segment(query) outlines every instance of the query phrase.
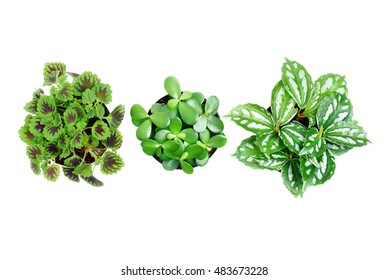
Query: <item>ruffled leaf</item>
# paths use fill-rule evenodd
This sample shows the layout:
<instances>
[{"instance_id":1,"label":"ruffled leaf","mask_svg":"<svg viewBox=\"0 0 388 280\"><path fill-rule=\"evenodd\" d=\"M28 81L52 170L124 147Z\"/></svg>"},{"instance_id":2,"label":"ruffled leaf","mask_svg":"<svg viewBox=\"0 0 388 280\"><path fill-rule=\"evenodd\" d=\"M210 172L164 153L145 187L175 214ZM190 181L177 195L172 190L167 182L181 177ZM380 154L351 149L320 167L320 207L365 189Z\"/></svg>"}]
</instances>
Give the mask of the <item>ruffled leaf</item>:
<instances>
[{"instance_id":1,"label":"ruffled leaf","mask_svg":"<svg viewBox=\"0 0 388 280\"><path fill-rule=\"evenodd\" d=\"M79 175L83 177L88 177L92 176L93 172L92 168L92 164L89 164L84 162L76 167L73 172L75 175Z\"/></svg>"},{"instance_id":2,"label":"ruffled leaf","mask_svg":"<svg viewBox=\"0 0 388 280\"><path fill-rule=\"evenodd\" d=\"M60 154L60 150L58 149L57 145L53 143L50 143L46 145L44 152L49 158L54 158Z\"/></svg>"},{"instance_id":3,"label":"ruffled leaf","mask_svg":"<svg viewBox=\"0 0 388 280\"><path fill-rule=\"evenodd\" d=\"M287 59L286 60L282 67L282 79L284 86L286 90L292 97L296 102L301 109L305 108L307 103L310 99L312 94L313 85L311 77L304 67L300 64L295 61L291 61Z\"/></svg>"},{"instance_id":4,"label":"ruffled leaf","mask_svg":"<svg viewBox=\"0 0 388 280\"><path fill-rule=\"evenodd\" d=\"M83 147L83 134L81 130L78 130L75 134L73 138L72 138L70 143L72 147L79 149ZM95 129L98 130L98 128Z\"/></svg>"},{"instance_id":5,"label":"ruffled leaf","mask_svg":"<svg viewBox=\"0 0 388 280\"><path fill-rule=\"evenodd\" d=\"M285 146L292 152L298 154L301 150L305 141L305 137L307 132L307 128L303 125L296 121L294 121L282 127L280 131L279 135Z\"/></svg>"},{"instance_id":6,"label":"ruffled leaf","mask_svg":"<svg viewBox=\"0 0 388 280\"><path fill-rule=\"evenodd\" d=\"M43 174L46 179L53 182L57 181L57 180L59 177L60 173L60 169L59 165L55 164L54 164L47 167L43 168Z\"/></svg>"},{"instance_id":7,"label":"ruffled leaf","mask_svg":"<svg viewBox=\"0 0 388 280\"><path fill-rule=\"evenodd\" d=\"M40 156L44 155L43 154L43 151L41 146L39 145L31 145L26 147L27 155L30 160L40 160Z\"/></svg>"},{"instance_id":8,"label":"ruffled leaf","mask_svg":"<svg viewBox=\"0 0 388 280\"><path fill-rule=\"evenodd\" d=\"M326 140L338 145L346 147L360 147L366 145L369 141L367 138L367 133L363 129L363 128L353 121L340 121L342 122L337 122L331 126L325 131L324 136Z\"/></svg>"},{"instance_id":9,"label":"ruffled leaf","mask_svg":"<svg viewBox=\"0 0 388 280\"><path fill-rule=\"evenodd\" d=\"M45 116L49 116L56 112L56 108L55 99L51 96L42 96L38 99L37 106L37 110L40 115Z\"/></svg>"},{"instance_id":10,"label":"ruffled leaf","mask_svg":"<svg viewBox=\"0 0 388 280\"><path fill-rule=\"evenodd\" d=\"M338 122L344 121L351 120L353 114L353 110L352 105L347 97L334 93L324 97L321 101L316 116L317 120L317 124L319 128L323 128L325 129L334 124Z\"/></svg>"},{"instance_id":11,"label":"ruffled leaf","mask_svg":"<svg viewBox=\"0 0 388 280\"><path fill-rule=\"evenodd\" d=\"M291 121L296 114L299 109L295 108L296 102L291 96L285 89L282 81L279 81L272 91L271 106L272 114L276 123L280 126L284 125Z\"/></svg>"},{"instance_id":12,"label":"ruffled leaf","mask_svg":"<svg viewBox=\"0 0 388 280\"><path fill-rule=\"evenodd\" d=\"M82 93L86 91L87 89L91 89L100 84L100 80L97 75L93 74L92 72L86 71L74 79L73 84L76 91L75 90L75 95L80 96L82 96Z\"/></svg>"},{"instance_id":13,"label":"ruffled leaf","mask_svg":"<svg viewBox=\"0 0 388 280\"><path fill-rule=\"evenodd\" d=\"M318 167L314 166L309 160L303 157L300 158L300 165L303 178L305 182L309 185L313 185L313 186L325 183L328 180L333 176L336 167L333 154L332 156L327 150L321 157L317 157Z\"/></svg>"},{"instance_id":14,"label":"ruffled leaf","mask_svg":"<svg viewBox=\"0 0 388 280\"><path fill-rule=\"evenodd\" d=\"M89 176L87 177L81 176L81 178L91 185L95 187L102 187L104 185L102 181L98 180L97 178L93 176Z\"/></svg>"},{"instance_id":15,"label":"ruffled leaf","mask_svg":"<svg viewBox=\"0 0 388 280\"><path fill-rule=\"evenodd\" d=\"M74 108L70 107L68 108L67 108L63 115L63 117L65 124L71 124L75 123L78 119L78 114L76 110Z\"/></svg>"},{"instance_id":16,"label":"ruffled leaf","mask_svg":"<svg viewBox=\"0 0 388 280\"><path fill-rule=\"evenodd\" d=\"M31 170L32 170L34 174L39 175L41 174L41 169L40 165L38 161L31 160L30 163Z\"/></svg>"},{"instance_id":17,"label":"ruffled leaf","mask_svg":"<svg viewBox=\"0 0 388 280\"><path fill-rule=\"evenodd\" d=\"M27 144L33 144L35 142L36 138L36 136L30 132L29 127L29 125L25 125L21 127L18 132L19 134L20 139Z\"/></svg>"},{"instance_id":18,"label":"ruffled leaf","mask_svg":"<svg viewBox=\"0 0 388 280\"><path fill-rule=\"evenodd\" d=\"M44 136L47 140L51 142L55 140L60 136L61 132L61 130L60 126L52 125L47 125L46 127L45 125L43 132Z\"/></svg>"},{"instance_id":19,"label":"ruffled leaf","mask_svg":"<svg viewBox=\"0 0 388 280\"><path fill-rule=\"evenodd\" d=\"M121 146L123 141L123 137L120 131L116 130L115 131L111 133L111 134L104 142L105 147L110 148L114 150L118 150Z\"/></svg>"},{"instance_id":20,"label":"ruffled leaf","mask_svg":"<svg viewBox=\"0 0 388 280\"><path fill-rule=\"evenodd\" d=\"M65 74L66 70L66 65L63 63L57 62L54 62L50 63L45 63L44 68L44 85L50 85L56 83L57 78Z\"/></svg>"},{"instance_id":21,"label":"ruffled leaf","mask_svg":"<svg viewBox=\"0 0 388 280\"><path fill-rule=\"evenodd\" d=\"M100 84L96 85L93 89L93 90L98 101L102 103L107 104L111 102L112 100L112 91L109 84Z\"/></svg>"},{"instance_id":22,"label":"ruffled leaf","mask_svg":"<svg viewBox=\"0 0 388 280\"><path fill-rule=\"evenodd\" d=\"M29 124L29 131L36 136L41 135L45 126L42 124L40 118L36 117L32 117Z\"/></svg>"},{"instance_id":23,"label":"ruffled leaf","mask_svg":"<svg viewBox=\"0 0 388 280\"><path fill-rule=\"evenodd\" d=\"M113 152L109 151L105 152L101 162L100 169L103 174L107 174L107 175L116 173L117 172L124 166L124 163L122 159L118 154Z\"/></svg>"},{"instance_id":24,"label":"ruffled leaf","mask_svg":"<svg viewBox=\"0 0 388 280\"><path fill-rule=\"evenodd\" d=\"M110 136L111 134L109 128L106 123L100 120L97 120L94 124L91 130L92 132L92 136L99 140L104 140Z\"/></svg>"},{"instance_id":25,"label":"ruffled leaf","mask_svg":"<svg viewBox=\"0 0 388 280\"><path fill-rule=\"evenodd\" d=\"M105 116L105 110L104 106L100 103L98 103L96 107L96 116L101 119Z\"/></svg>"},{"instance_id":26,"label":"ruffled leaf","mask_svg":"<svg viewBox=\"0 0 388 280\"><path fill-rule=\"evenodd\" d=\"M36 114L38 113L37 109L38 99L35 99L27 103L24 107L24 108L27 112L32 114Z\"/></svg>"},{"instance_id":27,"label":"ruffled leaf","mask_svg":"<svg viewBox=\"0 0 388 280\"><path fill-rule=\"evenodd\" d=\"M80 180L78 175L74 174L74 168L63 167L63 172L66 177L70 180L74 182L79 182Z\"/></svg>"},{"instance_id":28,"label":"ruffled leaf","mask_svg":"<svg viewBox=\"0 0 388 280\"><path fill-rule=\"evenodd\" d=\"M124 118L125 112L125 106L121 104L120 104L112 111L109 118L111 126L116 129L117 128L119 127L121 123Z\"/></svg>"},{"instance_id":29,"label":"ruffled leaf","mask_svg":"<svg viewBox=\"0 0 388 280\"><path fill-rule=\"evenodd\" d=\"M292 193L295 197L300 196L302 197L306 189L301 173L299 160L295 159L289 161L283 166L282 171L282 175L283 181L288 190Z\"/></svg>"},{"instance_id":30,"label":"ruffled leaf","mask_svg":"<svg viewBox=\"0 0 388 280\"><path fill-rule=\"evenodd\" d=\"M250 104L240 105L236 107L229 113L228 117L238 125L251 132L258 134L263 133L267 133L272 131L275 125L272 115L268 111L262 107L258 105L248 103Z\"/></svg>"},{"instance_id":31,"label":"ruffled leaf","mask_svg":"<svg viewBox=\"0 0 388 280\"><path fill-rule=\"evenodd\" d=\"M56 96L59 100L64 102L69 101L73 99L74 89L71 83L67 82L66 82L62 84L60 88L55 91L55 94Z\"/></svg>"},{"instance_id":32,"label":"ruffled leaf","mask_svg":"<svg viewBox=\"0 0 388 280\"><path fill-rule=\"evenodd\" d=\"M74 168L80 165L82 162L83 161L81 157L77 155L74 155L68 158L64 161L65 166L68 167Z\"/></svg>"},{"instance_id":33,"label":"ruffled leaf","mask_svg":"<svg viewBox=\"0 0 388 280\"><path fill-rule=\"evenodd\" d=\"M85 104L94 104L92 103L96 100L96 96L93 90L89 89L86 89L82 94L82 102Z\"/></svg>"}]
</instances>

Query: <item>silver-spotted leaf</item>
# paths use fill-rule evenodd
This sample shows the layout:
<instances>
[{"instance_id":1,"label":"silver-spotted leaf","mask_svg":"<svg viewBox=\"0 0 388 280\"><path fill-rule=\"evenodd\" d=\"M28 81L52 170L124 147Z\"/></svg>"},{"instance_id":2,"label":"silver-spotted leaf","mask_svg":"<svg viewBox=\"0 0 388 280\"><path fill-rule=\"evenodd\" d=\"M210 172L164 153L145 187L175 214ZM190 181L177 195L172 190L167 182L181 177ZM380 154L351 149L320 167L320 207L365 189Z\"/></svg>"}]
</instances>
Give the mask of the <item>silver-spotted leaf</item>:
<instances>
[{"instance_id":1,"label":"silver-spotted leaf","mask_svg":"<svg viewBox=\"0 0 388 280\"><path fill-rule=\"evenodd\" d=\"M319 132L317 128L313 127L307 131L306 136L306 140L303 145L303 149L300 151L299 155L307 155L310 157L318 157L322 155L326 150L326 143L322 136Z\"/></svg>"},{"instance_id":2,"label":"silver-spotted leaf","mask_svg":"<svg viewBox=\"0 0 388 280\"><path fill-rule=\"evenodd\" d=\"M291 160L290 160L283 166L282 171L282 176L284 184L287 188L295 197L299 196L303 196L304 193L306 189L301 173L299 160L295 159Z\"/></svg>"},{"instance_id":3,"label":"silver-spotted leaf","mask_svg":"<svg viewBox=\"0 0 388 280\"><path fill-rule=\"evenodd\" d=\"M107 174L108 175L117 173L124 165L124 163L121 157L121 156L116 153L110 151L106 151L108 152L105 152L101 162L100 169L103 174Z\"/></svg>"},{"instance_id":4,"label":"silver-spotted leaf","mask_svg":"<svg viewBox=\"0 0 388 280\"><path fill-rule=\"evenodd\" d=\"M292 122L282 127L280 131L279 135L285 146L292 152L298 154L301 150L305 141L305 137L307 132L307 128L303 125L300 123L296 121L292 121Z\"/></svg>"},{"instance_id":5,"label":"silver-spotted leaf","mask_svg":"<svg viewBox=\"0 0 388 280\"><path fill-rule=\"evenodd\" d=\"M353 148L354 147L347 147L340 145L335 144L328 141L327 143L326 141L326 146L327 148L331 153L332 154L336 156L339 156L344 154Z\"/></svg>"},{"instance_id":6,"label":"silver-spotted leaf","mask_svg":"<svg viewBox=\"0 0 388 280\"><path fill-rule=\"evenodd\" d=\"M345 96L340 95L335 93L330 94L330 95L323 97L321 101L316 115L317 123L318 127L326 129L327 128L335 123L343 121L351 120L353 112L352 105L349 99Z\"/></svg>"},{"instance_id":7,"label":"silver-spotted leaf","mask_svg":"<svg viewBox=\"0 0 388 280\"><path fill-rule=\"evenodd\" d=\"M367 133L363 129L363 128L353 121L340 121L342 122L337 122L325 130L324 137L326 140L338 145L346 147L360 147L366 145L369 141L367 138Z\"/></svg>"},{"instance_id":8,"label":"silver-spotted leaf","mask_svg":"<svg viewBox=\"0 0 388 280\"><path fill-rule=\"evenodd\" d=\"M346 96L348 91L347 86L347 84L345 80L345 76L343 76L336 74L329 73L321 76L315 81L314 86L315 90L323 97L332 93L335 93Z\"/></svg>"},{"instance_id":9,"label":"silver-spotted leaf","mask_svg":"<svg viewBox=\"0 0 388 280\"><path fill-rule=\"evenodd\" d=\"M309 74L303 66L295 61L291 61L287 59L286 60L282 67L282 79L284 86L286 90L292 97L296 102L301 109L305 108L312 95L313 84L311 78Z\"/></svg>"},{"instance_id":10,"label":"silver-spotted leaf","mask_svg":"<svg viewBox=\"0 0 388 280\"><path fill-rule=\"evenodd\" d=\"M273 153L275 153L284 149L286 147L285 146L279 135L273 132L272 133L260 135L257 138L257 142L260 149L267 156Z\"/></svg>"},{"instance_id":11,"label":"silver-spotted leaf","mask_svg":"<svg viewBox=\"0 0 388 280\"><path fill-rule=\"evenodd\" d=\"M272 115L265 109L259 105L253 104L247 103L249 104L240 105L232 109L228 116L233 121L238 125L251 132L258 134L263 133L267 133L272 131L275 125Z\"/></svg>"},{"instance_id":12,"label":"silver-spotted leaf","mask_svg":"<svg viewBox=\"0 0 388 280\"><path fill-rule=\"evenodd\" d=\"M271 103L271 108L272 114L276 123L280 126L284 125L291 121L296 114L299 109L295 108L296 102L291 96L285 89L282 81L277 83L272 92Z\"/></svg>"},{"instance_id":13,"label":"silver-spotted leaf","mask_svg":"<svg viewBox=\"0 0 388 280\"><path fill-rule=\"evenodd\" d=\"M303 157L300 158L300 165L302 173L303 178L308 185L313 185L313 186L317 185L322 184L331 178L333 175L336 167L334 159L334 156L329 153L331 152L325 151L321 157L317 157L318 167L314 166L309 160Z\"/></svg>"}]
</instances>

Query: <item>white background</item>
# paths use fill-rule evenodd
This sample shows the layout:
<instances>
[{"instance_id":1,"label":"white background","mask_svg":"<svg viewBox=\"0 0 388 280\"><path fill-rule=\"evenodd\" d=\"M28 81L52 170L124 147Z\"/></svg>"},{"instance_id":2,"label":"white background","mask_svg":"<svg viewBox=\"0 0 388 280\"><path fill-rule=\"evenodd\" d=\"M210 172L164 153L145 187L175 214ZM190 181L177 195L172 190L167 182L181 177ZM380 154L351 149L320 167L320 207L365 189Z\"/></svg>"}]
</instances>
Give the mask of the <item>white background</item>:
<instances>
[{"instance_id":1,"label":"white background","mask_svg":"<svg viewBox=\"0 0 388 280\"><path fill-rule=\"evenodd\" d=\"M383 1L166 1L3 1L0 5L1 140L0 239L0 279L154 279L149 277L120 276L121 269L126 266L201 268L212 271L218 266L269 266L270 275L262 279L388 279L387 232L388 195L386 179L387 137L386 129L387 97L387 31L388 21ZM121 127L125 140L121 152L127 166L115 176L100 176L106 186L95 189L85 183L71 183L62 175L57 183L51 183L31 172L23 143L16 134L27 112L22 110L35 88L41 86L43 64L48 61L63 61L72 72L94 71L113 88L113 100L110 109L122 102L128 110L136 102L148 107L164 94L163 81L168 74L178 77L184 90L201 91L207 96L216 94L221 102L219 111L223 115L238 104L250 102L269 106L271 89L280 78L284 56L304 64L314 79L327 72L346 74L355 117L368 133L373 144L353 150L337 159L337 169L333 178L324 185L308 189L303 199L296 199L286 190L277 172L249 169L230 156L239 143L250 134L225 119L225 132L229 140L227 146L217 152L206 167L196 169L193 176L164 171L160 165L142 152L128 113ZM164 279L218 279L214 274L203 277L168 277ZM221 279L255 279L260 277L241 277L219 278Z\"/></svg>"}]
</instances>

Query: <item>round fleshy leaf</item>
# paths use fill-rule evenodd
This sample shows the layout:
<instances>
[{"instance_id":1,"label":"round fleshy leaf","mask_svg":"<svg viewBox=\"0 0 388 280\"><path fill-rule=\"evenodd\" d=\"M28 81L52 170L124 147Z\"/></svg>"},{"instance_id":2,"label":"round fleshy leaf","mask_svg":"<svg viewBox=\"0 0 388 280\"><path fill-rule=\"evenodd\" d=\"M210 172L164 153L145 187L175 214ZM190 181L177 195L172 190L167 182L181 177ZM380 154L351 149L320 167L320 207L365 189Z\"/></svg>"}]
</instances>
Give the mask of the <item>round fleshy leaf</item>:
<instances>
[{"instance_id":1,"label":"round fleshy leaf","mask_svg":"<svg viewBox=\"0 0 388 280\"><path fill-rule=\"evenodd\" d=\"M155 113L161 111L162 107L166 105L160 103L156 103L152 105L151 108L151 113Z\"/></svg>"},{"instance_id":2,"label":"round fleshy leaf","mask_svg":"<svg viewBox=\"0 0 388 280\"><path fill-rule=\"evenodd\" d=\"M164 143L168 139L167 137L171 132L168 130L159 130L155 135L155 140L160 143Z\"/></svg>"},{"instance_id":3,"label":"round fleshy leaf","mask_svg":"<svg viewBox=\"0 0 388 280\"><path fill-rule=\"evenodd\" d=\"M182 127L182 122L179 118L175 117L176 118L171 119L169 126L170 129L173 134L177 134L181 131Z\"/></svg>"},{"instance_id":4,"label":"round fleshy leaf","mask_svg":"<svg viewBox=\"0 0 388 280\"><path fill-rule=\"evenodd\" d=\"M192 166L187 162L186 161L182 161L180 162L182 170L187 174L193 174L194 170Z\"/></svg>"},{"instance_id":5,"label":"round fleshy leaf","mask_svg":"<svg viewBox=\"0 0 388 280\"><path fill-rule=\"evenodd\" d=\"M200 139L202 143L207 144L210 139L210 133L206 128L204 131L200 133Z\"/></svg>"},{"instance_id":6,"label":"round fleshy leaf","mask_svg":"<svg viewBox=\"0 0 388 280\"><path fill-rule=\"evenodd\" d=\"M179 99L182 100L186 100L192 97L192 93L188 91L184 91L181 95Z\"/></svg>"},{"instance_id":7,"label":"round fleshy leaf","mask_svg":"<svg viewBox=\"0 0 388 280\"><path fill-rule=\"evenodd\" d=\"M192 107L196 109L199 115L202 115L204 111L203 108L202 103L199 103L197 99L191 98L185 101L185 102Z\"/></svg>"},{"instance_id":8,"label":"round fleshy leaf","mask_svg":"<svg viewBox=\"0 0 388 280\"><path fill-rule=\"evenodd\" d=\"M136 137L140 140L144 140L150 138L152 130L152 123L150 119L146 120L137 128L136 133Z\"/></svg>"},{"instance_id":9,"label":"round fleshy leaf","mask_svg":"<svg viewBox=\"0 0 388 280\"><path fill-rule=\"evenodd\" d=\"M124 165L124 163L121 157L116 153L110 151L106 151L103 157L101 162L100 169L102 173L108 175L117 173Z\"/></svg>"},{"instance_id":10,"label":"round fleshy leaf","mask_svg":"<svg viewBox=\"0 0 388 280\"><path fill-rule=\"evenodd\" d=\"M106 123L100 120L97 120L92 127L91 132L92 130L92 136L99 140L104 140L111 135L109 128Z\"/></svg>"},{"instance_id":11,"label":"round fleshy leaf","mask_svg":"<svg viewBox=\"0 0 388 280\"><path fill-rule=\"evenodd\" d=\"M197 110L186 103L184 102L180 102L178 108L179 108L179 112L182 118L183 122L184 122L189 125L194 125L197 121L198 117L198 113Z\"/></svg>"},{"instance_id":12,"label":"round fleshy leaf","mask_svg":"<svg viewBox=\"0 0 388 280\"><path fill-rule=\"evenodd\" d=\"M203 94L199 92L195 92L193 93L192 94L192 98L190 99L194 99L200 104L202 104L204 100L205 99Z\"/></svg>"},{"instance_id":13,"label":"round fleshy leaf","mask_svg":"<svg viewBox=\"0 0 388 280\"><path fill-rule=\"evenodd\" d=\"M180 163L179 160L171 159L167 160L164 160L162 163L164 169L169 171L173 171L173 170L177 169Z\"/></svg>"},{"instance_id":14,"label":"round fleshy leaf","mask_svg":"<svg viewBox=\"0 0 388 280\"><path fill-rule=\"evenodd\" d=\"M170 99L169 101L168 99L167 105L169 108L173 108L177 107L177 106L180 101L179 99Z\"/></svg>"},{"instance_id":15,"label":"round fleshy leaf","mask_svg":"<svg viewBox=\"0 0 388 280\"><path fill-rule=\"evenodd\" d=\"M180 146L177 142L170 140L167 141L162 144L162 148L166 151L173 153L177 151L179 148L180 150Z\"/></svg>"},{"instance_id":16,"label":"round fleshy leaf","mask_svg":"<svg viewBox=\"0 0 388 280\"><path fill-rule=\"evenodd\" d=\"M160 146L160 145L157 141L150 139L146 139L141 142L141 144L142 148L145 154L152 156L155 155L155 154L157 150Z\"/></svg>"},{"instance_id":17,"label":"round fleshy leaf","mask_svg":"<svg viewBox=\"0 0 388 280\"><path fill-rule=\"evenodd\" d=\"M193 159L198 157L199 156L203 153L204 148L196 144L194 144L187 147L186 146L185 152L188 154L186 159Z\"/></svg>"},{"instance_id":18,"label":"round fleshy leaf","mask_svg":"<svg viewBox=\"0 0 388 280\"><path fill-rule=\"evenodd\" d=\"M205 114L210 115L212 115L216 114L217 111L219 106L219 101L217 97L215 96L210 96L207 100L205 106Z\"/></svg>"},{"instance_id":19,"label":"round fleshy leaf","mask_svg":"<svg viewBox=\"0 0 388 280\"><path fill-rule=\"evenodd\" d=\"M224 146L227 142L227 140L225 136L223 135L215 135L208 141L207 146L211 148L220 148Z\"/></svg>"},{"instance_id":20,"label":"round fleshy leaf","mask_svg":"<svg viewBox=\"0 0 388 280\"><path fill-rule=\"evenodd\" d=\"M178 80L174 77L170 76L166 78L164 82L164 87L167 93L173 98L177 99L180 97L181 93L180 85Z\"/></svg>"},{"instance_id":21,"label":"round fleshy leaf","mask_svg":"<svg viewBox=\"0 0 388 280\"><path fill-rule=\"evenodd\" d=\"M191 128L187 128L187 129L182 130L177 136L181 139L190 144L195 144L198 139L198 134L192 129Z\"/></svg>"},{"instance_id":22,"label":"round fleshy leaf","mask_svg":"<svg viewBox=\"0 0 388 280\"><path fill-rule=\"evenodd\" d=\"M196 123L193 127L196 132L200 132L199 133L204 131L207 127L208 121L207 123L207 118L204 116L202 115L198 117L198 119Z\"/></svg>"},{"instance_id":23,"label":"round fleshy leaf","mask_svg":"<svg viewBox=\"0 0 388 280\"><path fill-rule=\"evenodd\" d=\"M170 119L168 115L164 112L156 112L150 116L151 121L155 124L155 126L162 129L168 127L170 123Z\"/></svg>"},{"instance_id":24,"label":"round fleshy leaf","mask_svg":"<svg viewBox=\"0 0 388 280\"><path fill-rule=\"evenodd\" d=\"M200 158L195 159L196 164L201 167L206 165L207 164L209 160L209 156L207 152L205 156L203 159L198 159Z\"/></svg>"},{"instance_id":25,"label":"round fleshy leaf","mask_svg":"<svg viewBox=\"0 0 388 280\"><path fill-rule=\"evenodd\" d=\"M212 132L217 134L222 132L224 129L224 124L221 119L215 116L209 116L207 119L207 128Z\"/></svg>"},{"instance_id":26,"label":"round fleshy leaf","mask_svg":"<svg viewBox=\"0 0 388 280\"><path fill-rule=\"evenodd\" d=\"M135 120L142 120L148 118L149 116L145 109L140 105L139 104L135 104L131 107L130 114L132 119Z\"/></svg>"}]
</instances>

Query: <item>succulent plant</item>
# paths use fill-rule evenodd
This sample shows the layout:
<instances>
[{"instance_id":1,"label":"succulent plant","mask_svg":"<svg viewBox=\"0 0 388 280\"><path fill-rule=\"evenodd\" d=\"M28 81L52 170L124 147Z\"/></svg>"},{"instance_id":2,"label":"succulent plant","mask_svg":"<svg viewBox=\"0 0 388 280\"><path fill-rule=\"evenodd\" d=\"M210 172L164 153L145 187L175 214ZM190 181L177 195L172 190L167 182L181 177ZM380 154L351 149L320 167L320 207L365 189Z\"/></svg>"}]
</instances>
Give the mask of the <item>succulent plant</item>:
<instances>
[{"instance_id":1,"label":"succulent plant","mask_svg":"<svg viewBox=\"0 0 388 280\"><path fill-rule=\"evenodd\" d=\"M333 176L336 166L334 157L346 153L354 147L364 146L369 142L366 132L353 118L353 108L348 96L347 84L344 76L336 74L324 74L313 83L310 75L302 65L297 62L286 59L282 67L282 78L275 86L272 92L271 105L268 109L255 104L240 105L232 109L228 117L238 125L255 134L242 142L233 156L246 165L256 169L280 170L284 184L293 195L302 196L308 186L315 186L324 183Z\"/></svg>"},{"instance_id":2,"label":"succulent plant","mask_svg":"<svg viewBox=\"0 0 388 280\"><path fill-rule=\"evenodd\" d=\"M57 181L61 168L65 176L72 181L79 182L81 178L93 186L103 186L102 182L93 175L94 168L99 164L102 174L114 174L125 165L117 151L121 146L123 138L118 128L124 117L125 110L124 105L118 105L111 113L106 106L112 99L112 91L109 85L101 82L97 75L90 72L85 72L80 75L74 73L66 72L66 65L62 63L45 63L44 68L44 80L43 87L38 89L33 93L32 100L27 103L24 108L29 113L26 117L24 124L19 131L19 136L27 145L27 154L33 172L38 175L42 173L48 181Z\"/></svg>"},{"instance_id":3,"label":"succulent plant","mask_svg":"<svg viewBox=\"0 0 388 280\"><path fill-rule=\"evenodd\" d=\"M223 147L226 144L227 140L223 132L224 125L217 113L219 105L219 101L217 97L211 96L206 100L203 94L198 92L181 91L180 85L177 79L170 76L165 79L164 86L168 94L155 103L148 112L139 104L132 105L131 114L133 124L138 127L136 131L136 136L141 142L142 148L145 154L153 156L162 163L163 167L167 170L181 169L188 174L193 174L194 167L206 165L210 157L216 149Z\"/></svg>"}]
</instances>

